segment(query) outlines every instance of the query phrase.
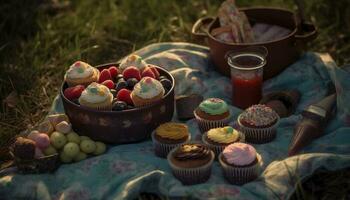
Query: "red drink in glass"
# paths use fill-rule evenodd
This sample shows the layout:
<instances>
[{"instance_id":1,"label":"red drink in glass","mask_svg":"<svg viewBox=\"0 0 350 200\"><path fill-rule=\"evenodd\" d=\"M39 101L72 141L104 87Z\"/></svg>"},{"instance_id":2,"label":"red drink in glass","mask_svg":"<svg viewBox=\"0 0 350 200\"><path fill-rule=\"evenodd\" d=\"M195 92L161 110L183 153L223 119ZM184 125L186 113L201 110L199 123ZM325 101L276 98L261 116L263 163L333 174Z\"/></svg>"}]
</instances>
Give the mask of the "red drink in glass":
<instances>
[{"instance_id":1,"label":"red drink in glass","mask_svg":"<svg viewBox=\"0 0 350 200\"><path fill-rule=\"evenodd\" d=\"M258 104L262 97L263 71L263 67L266 63L265 55L259 52L255 52L251 51L247 52L240 52L232 53L228 54L228 63L231 68L232 94L232 104L238 108L245 109L251 106L251 105Z\"/></svg>"}]
</instances>

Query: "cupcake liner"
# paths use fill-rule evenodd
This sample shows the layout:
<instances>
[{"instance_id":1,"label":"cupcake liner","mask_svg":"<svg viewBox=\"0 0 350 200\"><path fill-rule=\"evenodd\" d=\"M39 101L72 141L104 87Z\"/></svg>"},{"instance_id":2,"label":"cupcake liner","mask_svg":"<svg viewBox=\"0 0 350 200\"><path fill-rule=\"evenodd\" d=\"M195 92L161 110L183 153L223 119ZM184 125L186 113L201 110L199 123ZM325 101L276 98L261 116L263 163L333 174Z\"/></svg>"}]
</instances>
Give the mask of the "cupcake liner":
<instances>
[{"instance_id":1,"label":"cupcake liner","mask_svg":"<svg viewBox=\"0 0 350 200\"><path fill-rule=\"evenodd\" d=\"M97 82L99 77L100 72L99 71L98 69L94 69L94 70L93 74L89 77L78 79L71 79L65 78L65 80L70 88L71 87L78 85L84 85L86 87L93 82Z\"/></svg>"},{"instance_id":2,"label":"cupcake liner","mask_svg":"<svg viewBox=\"0 0 350 200\"><path fill-rule=\"evenodd\" d=\"M170 157L174 152L177 149L174 149L168 154L167 159L169 164L172 170L173 175L185 185L190 185L202 183L207 181L210 177L211 173L211 169L213 161L214 161L215 155L213 151L211 151L212 157L210 161L206 164L202 166L194 168L183 168L176 166L171 163Z\"/></svg>"},{"instance_id":3,"label":"cupcake liner","mask_svg":"<svg viewBox=\"0 0 350 200\"><path fill-rule=\"evenodd\" d=\"M277 118L277 122L271 126L270 127L262 128L255 128L247 127L241 124L240 119L241 114L237 119L241 132L243 132L245 134L245 138L246 142L257 144L261 144L270 142L275 139L279 122L279 117Z\"/></svg>"},{"instance_id":4,"label":"cupcake liner","mask_svg":"<svg viewBox=\"0 0 350 200\"><path fill-rule=\"evenodd\" d=\"M215 154L216 158L217 159L220 154L224 149L227 146L233 143L238 142L245 142L245 137L243 133L239 132L239 140L235 141L236 142L229 143L226 145L217 145L209 143L206 138L207 138L207 132L205 132L202 136L202 142L208 146Z\"/></svg>"},{"instance_id":5,"label":"cupcake liner","mask_svg":"<svg viewBox=\"0 0 350 200\"><path fill-rule=\"evenodd\" d=\"M262 162L261 156L258 153L257 156L258 162L255 164L251 166L243 167L236 167L226 164L222 159L223 155L221 152L218 159L222 168L225 179L232 184L238 185L242 185L251 181L255 180L260 174L260 173Z\"/></svg>"},{"instance_id":6,"label":"cupcake liner","mask_svg":"<svg viewBox=\"0 0 350 200\"><path fill-rule=\"evenodd\" d=\"M79 102L81 106L83 106L99 110L111 110L113 106L112 102L113 100L113 95L111 95L108 100L107 98L104 102L96 103L90 103L85 101L81 99L79 99Z\"/></svg>"},{"instance_id":7,"label":"cupcake liner","mask_svg":"<svg viewBox=\"0 0 350 200\"><path fill-rule=\"evenodd\" d=\"M194 115L198 124L199 130L200 128L201 133L203 133L213 128L217 128L227 126L229 124L231 115L221 120L208 120L201 118L197 115L195 111L194 110Z\"/></svg>"},{"instance_id":8,"label":"cupcake liner","mask_svg":"<svg viewBox=\"0 0 350 200\"><path fill-rule=\"evenodd\" d=\"M162 143L156 140L155 135L155 131L153 131L151 135L152 139L153 147L154 145L155 155L162 158L166 158L169 152L173 149L185 143L189 142L191 138L191 134L189 134L188 139L185 141L180 143L174 144L168 144Z\"/></svg>"}]
</instances>

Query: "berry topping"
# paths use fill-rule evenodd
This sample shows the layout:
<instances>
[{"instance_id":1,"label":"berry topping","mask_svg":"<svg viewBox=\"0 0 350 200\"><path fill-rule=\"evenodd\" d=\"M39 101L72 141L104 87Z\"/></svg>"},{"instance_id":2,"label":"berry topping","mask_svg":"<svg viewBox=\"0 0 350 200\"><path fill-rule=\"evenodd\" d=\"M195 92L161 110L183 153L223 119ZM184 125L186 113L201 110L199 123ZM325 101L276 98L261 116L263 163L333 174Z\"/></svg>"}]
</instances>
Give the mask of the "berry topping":
<instances>
[{"instance_id":1,"label":"berry topping","mask_svg":"<svg viewBox=\"0 0 350 200\"><path fill-rule=\"evenodd\" d=\"M148 66L152 71L154 74L156 79L159 79L160 78L160 74L157 69L155 65L153 65L149 64Z\"/></svg>"},{"instance_id":2,"label":"berry topping","mask_svg":"<svg viewBox=\"0 0 350 200\"><path fill-rule=\"evenodd\" d=\"M118 74L115 79L116 81L114 82L117 82L124 77L123 76L122 74Z\"/></svg>"},{"instance_id":3,"label":"berry topping","mask_svg":"<svg viewBox=\"0 0 350 200\"><path fill-rule=\"evenodd\" d=\"M80 61L76 61L74 64L75 67L80 67L81 66L81 62Z\"/></svg>"},{"instance_id":4,"label":"berry topping","mask_svg":"<svg viewBox=\"0 0 350 200\"><path fill-rule=\"evenodd\" d=\"M117 93L118 92L114 89L110 89L111 94L112 92L113 97L116 97Z\"/></svg>"},{"instance_id":5,"label":"berry topping","mask_svg":"<svg viewBox=\"0 0 350 200\"><path fill-rule=\"evenodd\" d=\"M127 85L129 89L133 89L133 88L138 82L139 81L135 78L131 78L127 80Z\"/></svg>"},{"instance_id":6,"label":"berry topping","mask_svg":"<svg viewBox=\"0 0 350 200\"><path fill-rule=\"evenodd\" d=\"M133 102L131 98L131 91L127 89L121 89L117 94L117 98L119 101L123 101L127 103L128 104L133 105Z\"/></svg>"},{"instance_id":7,"label":"berry topping","mask_svg":"<svg viewBox=\"0 0 350 200\"><path fill-rule=\"evenodd\" d=\"M97 82L101 83L105 81L106 80L112 80L112 78L109 70L107 69L103 69L100 74L99 81Z\"/></svg>"},{"instance_id":8,"label":"berry topping","mask_svg":"<svg viewBox=\"0 0 350 200\"><path fill-rule=\"evenodd\" d=\"M161 79L160 81L162 85L164 88L165 89L167 90L165 91L169 91L171 89L172 85L171 81L168 79Z\"/></svg>"},{"instance_id":9,"label":"berry topping","mask_svg":"<svg viewBox=\"0 0 350 200\"><path fill-rule=\"evenodd\" d=\"M127 88L128 85L126 81L122 78L120 79L119 80L116 85L115 89L118 93L121 89L123 89Z\"/></svg>"},{"instance_id":10,"label":"berry topping","mask_svg":"<svg viewBox=\"0 0 350 200\"><path fill-rule=\"evenodd\" d=\"M156 77L151 68L148 67L144 69L141 76L144 77L149 77L156 78Z\"/></svg>"},{"instance_id":11,"label":"berry topping","mask_svg":"<svg viewBox=\"0 0 350 200\"><path fill-rule=\"evenodd\" d=\"M127 67L123 72L123 75L124 79L135 78L138 80L142 79L141 78L141 75L139 69L133 66L129 66L131 67Z\"/></svg>"},{"instance_id":12,"label":"berry topping","mask_svg":"<svg viewBox=\"0 0 350 200\"><path fill-rule=\"evenodd\" d=\"M76 85L78 86L70 87L64 90L64 95L67 99L71 100L78 99L85 88L83 85Z\"/></svg>"},{"instance_id":13,"label":"berry topping","mask_svg":"<svg viewBox=\"0 0 350 200\"><path fill-rule=\"evenodd\" d=\"M114 89L115 86L113 81L111 80L106 80L103 82L101 83L110 89Z\"/></svg>"},{"instance_id":14,"label":"berry topping","mask_svg":"<svg viewBox=\"0 0 350 200\"><path fill-rule=\"evenodd\" d=\"M118 75L118 71L117 67L113 66L109 67L108 69L110 73L112 78L116 77Z\"/></svg>"},{"instance_id":15,"label":"berry topping","mask_svg":"<svg viewBox=\"0 0 350 200\"><path fill-rule=\"evenodd\" d=\"M117 101L113 103L113 105L112 110L115 111L119 111L127 109L128 106L126 102L122 101Z\"/></svg>"}]
</instances>

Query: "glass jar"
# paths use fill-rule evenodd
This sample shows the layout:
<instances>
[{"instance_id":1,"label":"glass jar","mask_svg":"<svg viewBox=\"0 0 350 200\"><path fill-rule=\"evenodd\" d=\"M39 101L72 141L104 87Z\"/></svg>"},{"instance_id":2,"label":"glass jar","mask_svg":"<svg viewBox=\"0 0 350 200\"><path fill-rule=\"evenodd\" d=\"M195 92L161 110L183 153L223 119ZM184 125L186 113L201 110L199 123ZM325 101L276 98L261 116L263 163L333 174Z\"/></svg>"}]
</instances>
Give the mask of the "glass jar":
<instances>
[{"instance_id":1,"label":"glass jar","mask_svg":"<svg viewBox=\"0 0 350 200\"><path fill-rule=\"evenodd\" d=\"M228 52L226 55L227 60L231 70L232 94L232 104L238 108L245 109L251 106L251 105L258 104L262 97L263 73L263 68L266 64L267 48L260 46L247 48L239 51L232 52Z\"/></svg>"}]
</instances>

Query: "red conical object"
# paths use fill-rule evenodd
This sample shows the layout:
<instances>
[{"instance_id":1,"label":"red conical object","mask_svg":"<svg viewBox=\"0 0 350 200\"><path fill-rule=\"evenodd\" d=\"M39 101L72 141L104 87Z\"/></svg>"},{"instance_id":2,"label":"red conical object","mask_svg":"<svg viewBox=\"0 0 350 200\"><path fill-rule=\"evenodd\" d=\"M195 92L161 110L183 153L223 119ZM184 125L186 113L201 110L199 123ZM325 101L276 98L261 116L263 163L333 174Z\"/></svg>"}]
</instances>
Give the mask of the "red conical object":
<instances>
[{"instance_id":1,"label":"red conical object","mask_svg":"<svg viewBox=\"0 0 350 200\"><path fill-rule=\"evenodd\" d=\"M324 133L324 129L331 116L335 106L336 100L336 94L331 94L333 95L328 96L317 103L309 106L306 110L302 112L303 118L296 126L294 132L291 142L289 146L288 155L291 156L295 155L306 146L310 144L314 140L319 137L321 137Z\"/></svg>"}]
</instances>

